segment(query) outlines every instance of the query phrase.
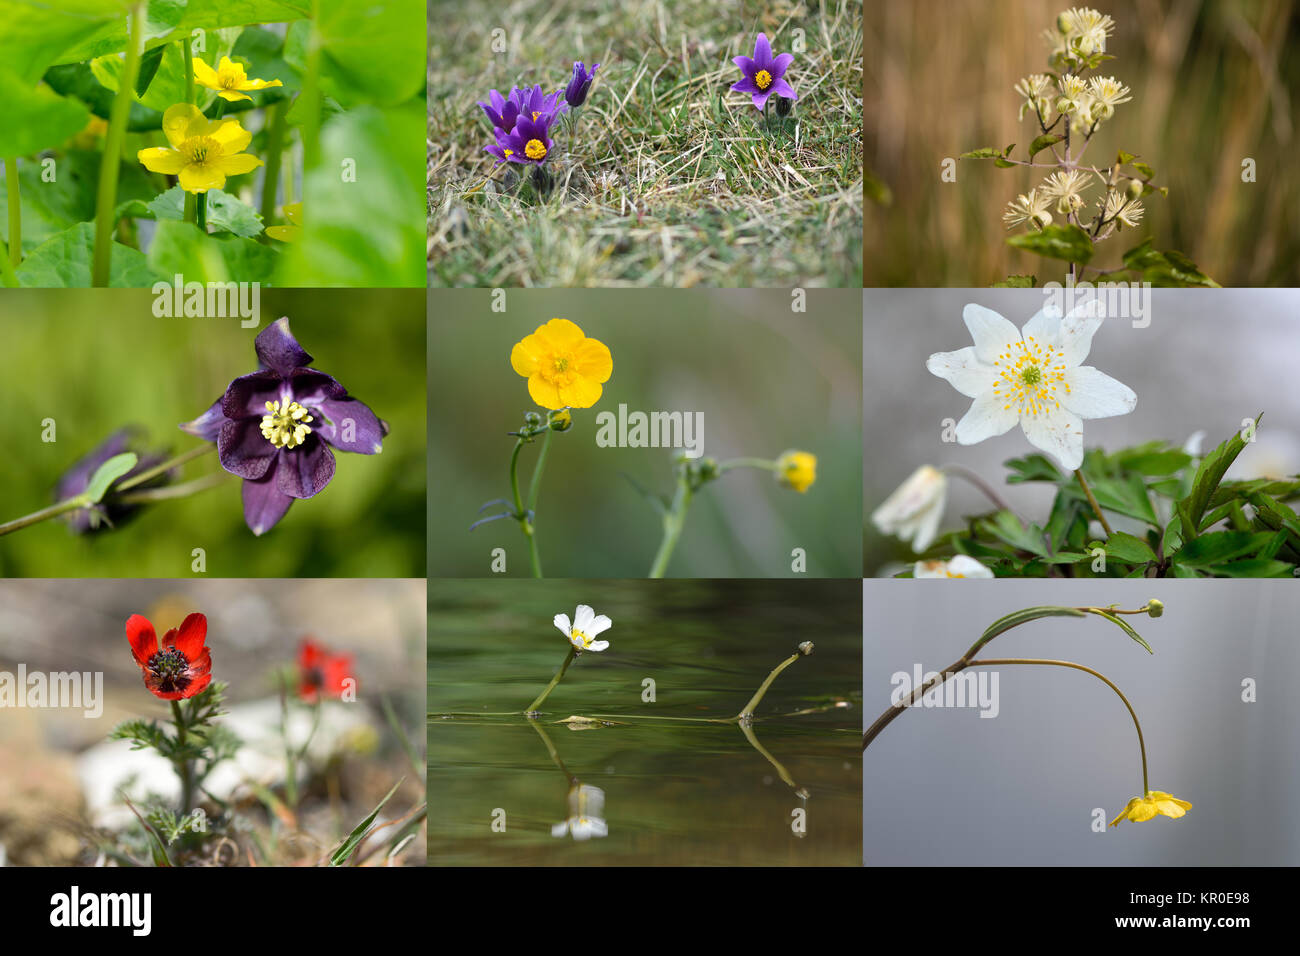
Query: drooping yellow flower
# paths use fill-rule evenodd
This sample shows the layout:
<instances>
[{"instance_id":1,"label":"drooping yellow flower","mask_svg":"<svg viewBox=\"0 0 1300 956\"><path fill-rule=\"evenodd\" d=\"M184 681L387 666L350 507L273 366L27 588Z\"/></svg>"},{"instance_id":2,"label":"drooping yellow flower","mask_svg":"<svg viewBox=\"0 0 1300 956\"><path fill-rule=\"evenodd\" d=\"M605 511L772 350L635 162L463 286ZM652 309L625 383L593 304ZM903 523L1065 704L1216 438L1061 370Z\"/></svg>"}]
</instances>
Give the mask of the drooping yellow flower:
<instances>
[{"instance_id":1,"label":"drooping yellow flower","mask_svg":"<svg viewBox=\"0 0 1300 956\"><path fill-rule=\"evenodd\" d=\"M223 56L215 70L202 59L197 57L193 61L194 79L197 84L206 88L217 91L219 96L228 101L251 100L250 96L241 91L263 89L282 86L282 81L276 80L249 79L243 65L233 61L227 56Z\"/></svg>"},{"instance_id":2,"label":"drooping yellow flower","mask_svg":"<svg viewBox=\"0 0 1300 956\"><path fill-rule=\"evenodd\" d=\"M803 494L815 482L817 458L811 453L794 450L783 452L777 461L776 478L780 483Z\"/></svg>"},{"instance_id":3,"label":"drooping yellow flower","mask_svg":"<svg viewBox=\"0 0 1300 956\"><path fill-rule=\"evenodd\" d=\"M1113 827L1126 818L1134 822L1141 822L1152 819L1159 814L1175 819L1181 818L1192 807L1191 803L1174 797L1168 793L1160 791L1149 791L1145 796L1132 798L1124 809L1109 825Z\"/></svg>"},{"instance_id":4,"label":"drooping yellow flower","mask_svg":"<svg viewBox=\"0 0 1300 956\"><path fill-rule=\"evenodd\" d=\"M288 203L282 209L284 217L288 220L288 224L266 227L266 234L272 238L286 242L292 242L298 240L302 226L302 202Z\"/></svg>"},{"instance_id":5,"label":"drooping yellow flower","mask_svg":"<svg viewBox=\"0 0 1300 956\"><path fill-rule=\"evenodd\" d=\"M581 328L569 320L553 318L516 344L511 352L511 366L518 374L527 378L530 397L540 406L554 410L565 408L589 408L598 401L603 391L602 385L612 376L612 357L609 349L600 341L586 337Z\"/></svg>"},{"instance_id":6,"label":"drooping yellow flower","mask_svg":"<svg viewBox=\"0 0 1300 956\"><path fill-rule=\"evenodd\" d=\"M208 120L193 104L177 104L165 110L162 129L171 147L152 147L139 150L137 159L150 171L178 176L181 187L188 192L199 193L224 186L227 176L250 172L263 164L261 160L242 152L251 141L251 132L243 129L236 119Z\"/></svg>"}]
</instances>

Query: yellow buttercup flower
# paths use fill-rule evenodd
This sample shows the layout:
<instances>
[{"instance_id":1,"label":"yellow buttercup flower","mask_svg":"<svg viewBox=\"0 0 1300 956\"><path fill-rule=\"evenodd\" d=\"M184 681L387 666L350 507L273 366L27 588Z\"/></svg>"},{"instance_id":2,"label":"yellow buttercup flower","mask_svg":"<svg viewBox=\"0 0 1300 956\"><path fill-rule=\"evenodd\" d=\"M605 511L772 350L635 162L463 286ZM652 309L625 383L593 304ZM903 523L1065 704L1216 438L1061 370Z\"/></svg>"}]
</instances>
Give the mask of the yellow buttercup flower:
<instances>
[{"instance_id":1,"label":"yellow buttercup flower","mask_svg":"<svg viewBox=\"0 0 1300 956\"><path fill-rule=\"evenodd\" d=\"M1160 791L1149 791L1145 796L1132 798L1124 809L1109 825L1113 827L1126 818L1134 822L1141 822L1152 819L1158 815L1164 815L1174 819L1181 818L1192 807L1191 803L1174 797L1168 793Z\"/></svg>"},{"instance_id":2,"label":"yellow buttercup flower","mask_svg":"<svg viewBox=\"0 0 1300 956\"><path fill-rule=\"evenodd\" d=\"M809 452L791 450L783 453L777 460L776 478L780 483L803 494L815 482L817 457Z\"/></svg>"},{"instance_id":3,"label":"yellow buttercup flower","mask_svg":"<svg viewBox=\"0 0 1300 956\"><path fill-rule=\"evenodd\" d=\"M292 242L297 240L301 232L302 222L302 202L288 203L281 209L289 224L266 227L266 234L272 238L286 242Z\"/></svg>"},{"instance_id":4,"label":"yellow buttercup flower","mask_svg":"<svg viewBox=\"0 0 1300 956\"><path fill-rule=\"evenodd\" d=\"M202 59L196 57L193 62L194 78L197 84L206 88L217 91L219 96L228 101L251 100L250 96L240 91L263 89L282 86L282 81L276 80L249 79L243 65L233 61L227 56L223 56L215 70Z\"/></svg>"},{"instance_id":5,"label":"yellow buttercup flower","mask_svg":"<svg viewBox=\"0 0 1300 956\"><path fill-rule=\"evenodd\" d=\"M251 132L243 129L236 119L210 121L192 104L175 104L164 112L162 129L171 147L152 147L139 150L137 159L150 171L177 176L183 189L189 192L200 193L224 186L228 176L250 172L263 164L261 160L242 152L251 141Z\"/></svg>"},{"instance_id":6,"label":"yellow buttercup flower","mask_svg":"<svg viewBox=\"0 0 1300 956\"><path fill-rule=\"evenodd\" d=\"M603 391L602 384L612 376L612 356L607 346L595 339L587 338L580 327L567 319L553 318L514 346L511 355L511 366L518 374L527 378L529 395L538 405L553 410L590 407L598 401Z\"/></svg>"}]
</instances>

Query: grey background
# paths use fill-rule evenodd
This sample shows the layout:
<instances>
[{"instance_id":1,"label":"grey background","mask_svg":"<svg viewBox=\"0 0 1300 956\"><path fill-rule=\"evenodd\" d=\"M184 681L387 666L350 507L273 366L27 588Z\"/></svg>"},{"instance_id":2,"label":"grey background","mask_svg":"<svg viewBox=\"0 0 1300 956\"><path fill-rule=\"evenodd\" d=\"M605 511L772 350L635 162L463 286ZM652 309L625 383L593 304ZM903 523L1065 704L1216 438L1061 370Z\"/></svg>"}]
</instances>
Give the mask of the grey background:
<instances>
[{"instance_id":1,"label":"grey background","mask_svg":"<svg viewBox=\"0 0 1300 956\"><path fill-rule=\"evenodd\" d=\"M1128 617L1155 652L1153 657L1102 618L1050 618L1031 622L995 638L984 657L1051 657L1079 662L1105 674L1128 696L1144 726L1152 790L1164 790L1195 805L1184 818L1122 823L1102 834L1091 831L1092 809L1103 808L1108 823L1141 788L1139 752L1132 722L1120 699L1096 678L1075 670L1035 665L1000 667L1000 716L981 719L976 709L928 708L900 714L864 752L864 863L875 865L1300 865L1300 758L1296 738L1300 707L1294 684L1300 668L1296 621L1300 619L1300 586L1291 581L1020 581L908 582L864 581L864 727L888 707L891 674L921 665L936 671L954 662L993 620L1019 608L1047 604L1141 607L1152 596L1166 603L1162 618ZM1258 702L1242 703L1241 680L1256 678Z\"/></svg>"},{"instance_id":2,"label":"grey background","mask_svg":"<svg viewBox=\"0 0 1300 956\"><path fill-rule=\"evenodd\" d=\"M1138 393L1137 409L1128 415L1084 422L1085 449L1100 446L1112 451L1131 444L1162 438L1180 447L1194 431L1206 430L1203 450L1209 451L1240 426L1242 419L1264 413L1256 443L1241 455L1231 477L1300 469L1300 390L1294 368L1300 356L1300 289L1150 290L1150 327L1136 330L1128 318L1107 318L1095 336L1087 363L1120 380ZM1047 301L1042 290L976 289L921 289L917 290L867 290L864 294L864 519L868 576L876 574L883 552L900 553L870 524L870 513L919 465L961 464L981 474L1022 514L1045 513L1054 491L1047 485L1005 486L1004 460L1034 452L1019 428L976 445L945 444L939 439L943 418L961 419L972 402L924 368L930 353L961 349L973 343L960 315L971 301L995 310L1020 327ZM989 510L990 502L963 480L953 480L941 533L959 528L962 516Z\"/></svg>"}]
</instances>

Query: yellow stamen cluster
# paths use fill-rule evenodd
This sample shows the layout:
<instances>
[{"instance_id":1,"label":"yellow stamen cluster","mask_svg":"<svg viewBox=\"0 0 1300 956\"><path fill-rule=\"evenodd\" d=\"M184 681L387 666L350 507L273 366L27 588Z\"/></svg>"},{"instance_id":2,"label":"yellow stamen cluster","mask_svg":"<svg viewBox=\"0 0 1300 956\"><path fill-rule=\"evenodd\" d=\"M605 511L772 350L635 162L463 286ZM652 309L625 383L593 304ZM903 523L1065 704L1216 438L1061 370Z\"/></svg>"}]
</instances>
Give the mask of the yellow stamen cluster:
<instances>
[{"instance_id":1,"label":"yellow stamen cluster","mask_svg":"<svg viewBox=\"0 0 1300 956\"><path fill-rule=\"evenodd\" d=\"M1068 395L1070 387L1065 381L1065 364L1063 352L1054 345L1042 346L1031 336L1022 342L1016 342L998 356L993 364L999 371L993 389L995 397L1004 402L1004 409L1017 408L1021 414L1036 415L1060 408L1059 387Z\"/></svg>"},{"instance_id":2,"label":"yellow stamen cluster","mask_svg":"<svg viewBox=\"0 0 1300 956\"><path fill-rule=\"evenodd\" d=\"M305 407L296 402L267 401L265 405L269 413L262 418L261 427L261 434L276 447L290 449L302 445L312 430L307 424L314 420Z\"/></svg>"},{"instance_id":3,"label":"yellow stamen cluster","mask_svg":"<svg viewBox=\"0 0 1300 956\"><path fill-rule=\"evenodd\" d=\"M570 635L581 642L584 648L590 648L593 639L591 638L576 628L573 628Z\"/></svg>"},{"instance_id":4,"label":"yellow stamen cluster","mask_svg":"<svg viewBox=\"0 0 1300 956\"><path fill-rule=\"evenodd\" d=\"M189 157L189 161L194 164L201 164L207 161L209 155L216 157L220 156L222 152L220 144L212 138L207 136L198 136L186 140L180 148L181 152Z\"/></svg>"},{"instance_id":5,"label":"yellow stamen cluster","mask_svg":"<svg viewBox=\"0 0 1300 956\"><path fill-rule=\"evenodd\" d=\"M767 70L759 70L755 76L755 83L760 90L766 90L772 83L772 76Z\"/></svg>"},{"instance_id":6,"label":"yellow stamen cluster","mask_svg":"<svg viewBox=\"0 0 1300 956\"><path fill-rule=\"evenodd\" d=\"M547 155L547 147L539 140L534 138L529 140L525 147L525 153L527 157L533 160L539 160Z\"/></svg>"}]
</instances>

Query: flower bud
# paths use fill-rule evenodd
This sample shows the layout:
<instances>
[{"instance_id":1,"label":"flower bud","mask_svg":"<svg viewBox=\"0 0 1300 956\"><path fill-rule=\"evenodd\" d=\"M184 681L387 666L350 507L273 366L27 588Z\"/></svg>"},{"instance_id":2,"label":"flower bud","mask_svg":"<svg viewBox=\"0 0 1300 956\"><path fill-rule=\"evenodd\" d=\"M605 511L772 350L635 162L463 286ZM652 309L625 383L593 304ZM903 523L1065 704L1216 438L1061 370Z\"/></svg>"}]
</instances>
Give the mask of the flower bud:
<instances>
[{"instance_id":1,"label":"flower bud","mask_svg":"<svg viewBox=\"0 0 1300 956\"><path fill-rule=\"evenodd\" d=\"M776 112L778 116L783 118L789 115L792 109L793 101L785 97L778 97L776 104Z\"/></svg>"},{"instance_id":2,"label":"flower bud","mask_svg":"<svg viewBox=\"0 0 1300 956\"><path fill-rule=\"evenodd\" d=\"M1127 195L1130 200L1137 200L1143 195L1145 188L1143 183L1138 180L1130 180L1127 186L1126 191Z\"/></svg>"},{"instance_id":3,"label":"flower bud","mask_svg":"<svg viewBox=\"0 0 1300 956\"><path fill-rule=\"evenodd\" d=\"M810 453L794 450L790 450L783 453L776 462L775 478L779 483L803 494L814 483L817 458Z\"/></svg>"},{"instance_id":4,"label":"flower bud","mask_svg":"<svg viewBox=\"0 0 1300 956\"><path fill-rule=\"evenodd\" d=\"M549 412L547 422L552 431L563 432L568 430L572 427L573 423L571 412L567 407Z\"/></svg>"},{"instance_id":5,"label":"flower bud","mask_svg":"<svg viewBox=\"0 0 1300 956\"><path fill-rule=\"evenodd\" d=\"M1058 32L1064 35L1068 35L1071 29L1071 20L1068 12L1062 12L1057 16L1056 25Z\"/></svg>"},{"instance_id":6,"label":"flower bud","mask_svg":"<svg viewBox=\"0 0 1300 956\"><path fill-rule=\"evenodd\" d=\"M1156 599L1150 599L1148 602L1148 612L1151 618L1158 618L1163 614L1164 606L1162 602Z\"/></svg>"},{"instance_id":7,"label":"flower bud","mask_svg":"<svg viewBox=\"0 0 1300 956\"><path fill-rule=\"evenodd\" d=\"M814 649L814 643L810 641L806 641L799 644L798 647L799 652L805 656L810 656Z\"/></svg>"},{"instance_id":8,"label":"flower bud","mask_svg":"<svg viewBox=\"0 0 1300 956\"><path fill-rule=\"evenodd\" d=\"M1034 224L1040 231L1050 225L1053 220L1051 214L1045 211L1041 211L1033 215L1032 220Z\"/></svg>"},{"instance_id":9,"label":"flower bud","mask_svg":"<svg viewBox=\"0 0 1300 956\"><path fill-rule=\"evenodd\" d=\"M531 426L537 426L541 424L542 418L540 414L534 411L525 412L524 419L525 424Z\"/></svg>"}]
</instances>

